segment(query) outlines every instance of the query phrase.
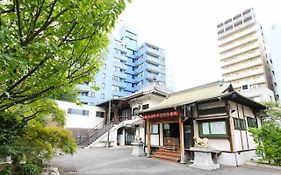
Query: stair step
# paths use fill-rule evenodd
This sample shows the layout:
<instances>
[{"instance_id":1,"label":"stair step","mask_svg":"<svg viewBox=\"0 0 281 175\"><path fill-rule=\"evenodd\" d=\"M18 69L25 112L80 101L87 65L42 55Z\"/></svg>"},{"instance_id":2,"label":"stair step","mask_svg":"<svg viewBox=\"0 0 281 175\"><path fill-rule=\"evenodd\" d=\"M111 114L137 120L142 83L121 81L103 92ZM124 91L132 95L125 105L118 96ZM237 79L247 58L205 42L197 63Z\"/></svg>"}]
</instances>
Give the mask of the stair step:
<instances>
[{"instance_id":1,"label":"stair step","mask_svg":"<svg viewBox=\"0 0 281 175\"><path fill-rule=\"evenodd\" d=\"M176 157L180 157L181 154L179 153L175 153L167 152L157 151L159 152L155 152L154 155L162 155Z\"/></svg>"},{"instance_id":2,"label":"stair step","mask_svg":"<svg viewBox=\"0 0 281 175\"><path fill-rule=\"evenodd\" d=\"M172 161L177 162L179 161L181 156L181 152L180 150L176 150L164 148L159 148L152 156L153 158L157 158L161 159L168 160Z\"/></svg>"},{"instance_id":3,"label":"stair step","mask_svg":"<svg viewBox=\"0 0 281 175\"><path fill-rule=\"evenodd\" d=\"M179 150L175 151L163 149L156 150L159 152L164 152L177 153L181 153L181 151Z\"/></svg>"},{"instance_id":4,"label":"stair step","mask_svg":"<svg viewBox=\"0 0 281 175\"><path fill-rule=\"evenodd\" d=\"M181 153L182 152L168 151L164 151L160 150L162 151L156 151L155 154L159 154L168 155L177 155L175 156L179 155L180 157Z\"/></svg>"},{"instance_id":5,"label":"stair step","mask_svg":"<svg viewBox=\"0 0 281 175\"><path fill-rule=\"evenodd\" d=\"M177 162L181 159L178 157L174 157L162 155L154 155L156 154L152 155L153 158L157 158L171 161Z\"/></svg>"}]
</instances>

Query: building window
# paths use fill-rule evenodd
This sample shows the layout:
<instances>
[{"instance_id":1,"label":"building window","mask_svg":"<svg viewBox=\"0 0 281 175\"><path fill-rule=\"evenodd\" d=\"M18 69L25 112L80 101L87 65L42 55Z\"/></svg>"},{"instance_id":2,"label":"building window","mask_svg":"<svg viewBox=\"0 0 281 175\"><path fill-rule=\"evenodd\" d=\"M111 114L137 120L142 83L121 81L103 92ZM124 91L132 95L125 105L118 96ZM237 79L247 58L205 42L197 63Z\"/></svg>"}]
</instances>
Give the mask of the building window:
<instances>
[{"instance_id":1,"label":"building window","mask_svg":"<svg viewBox=\"0 0 281 175\"><path fill-rule=\"evenodd\" d=\"M149 108L149 104L145 104L142 106L142 110L148 109Z\"/></svg>"},{"instance_id":2,"label":"building window","mask_svg":"<svg viewBox=\"0 0 281 175\"><path fill-rule=\"evenodd\" d=\"M248 85L242 85L242 90L247 90L249 88Z\"/></svg>"},{"instance_id":3,"label":"building window","mask_svg":"<svg viewBox=\"0 0 281 175\"><path fill-rule=\"evenodd\" d=\"M105 112L97 111L96 112L96 117L100 118L104 118L105 114Z\"/></svg>"},{"instance_id":4,"label":"building window","mask_svg":"<svg viewBox=\"0 0 281 175\"><path fill-rule=\"evenodd\" d=\"M89 110L73 109L75 108L68 108L68 109L67 113L70 114L81 115L85 116L89 116Z\"/></svg>"},{"instance_id":5,"label":"building window","mask_svg":"<svg viewBox=\"0 0 281 175\"><path fill-rule=\"evenodd\" d=\"M247 129L246 126L246 121L244 119L234 118L233 117L234 121L234 129L239 130L246 130Z\"/></svg>"},{"instance_id":6,"label":"building window","mask_svg":"<svg viewBox=\"0 0 281 175\"><path fill-rule=\"evenodd\" d=\"M207 121L209 122L205 121L207 122L203 122L199 124L199 129L200 137L219 136L226 136L226 125L225 121Z\"/></svg>"},{"instance_id":7,"label":"building window","mask_svg":"<svg viewBox=\"0 0 281 175\"><path fill-rule=\"evenodd\" d=\"M103 68L106 69L106 64L105 65L104 63Z\"/></svg>"},{"instance_id":8,"label":"building window","mask_svg":"<svg viewBox=\"0 0 281 175\"><path fill-rule=\"evenodd\" d=\"M159 134L159 125L158 124L154 124L150 126L150 134Z\"/></svg>"},{"instance_id":9,"label":"building window","mask_svg":"<svg viewBox=\"0 0 281 175\"><path fill-rule=\"evenodd\" d=\"M81 92L81 96L88 96L88 92Z\"/></svg>"},{"instance_id":10,"label":"building window","mask_svg":"<svg viewBox=\"0 0 281 175\"><path fill-rule=\"evenodd\" d=\"M105 83L102 83L102 87L104 90L105 86Z\"/></svg>"},{"instance_id":11,"label":"building window","mask_svg":"<svg viewBox=\"0 0 281 175\"><path fill-rule=\"evenodd\" d=\"M121 97L122 96L114 95L112 97L113 99L117 99Z\"/></svg>"},{"instance_id":12,"label":"building window","mask_svg":"<svg viewBox=\"0 0 281 175\"><path fill-rule=\"evenodd\" d=\"M119 91L120 92L124 90L124 88L117 86L113 85L112 88L113 91Z\"/></svg>"},{"instance_id":13,"label":"building window","mask_svg":"<svg viewBox=\"0 0 281 175\"><path fill-rule=\"evenodd\" d=\"M250 16L246 18L245 17L244 22L245 22L249 21L253 18Z\"/></svg>"},{"instance_id":14,"label":"building window","mask_svg":"<svg viewBox=\"0 0 281 175\"><path fill-rule=\"evenodd\" d=\"M239 21L235 23L234 24L235 27L242 24L242 21Z\"/></svg>"},{"instance_id":15,"label":"building window","mask_svg":"<svg viewBox=\"0 0 281 175\"><path fill-rule=\"evenodd\" d=\"M101 95L101 99L104 99L105 98L105 94L103 92Z\"/></svg>"},{"instance_id":16,"label":"building window","mask_svg":"<svg viewBox=\"0 0 281 175\"><path fill-rule=\"evenodd\" d=\"M257 128L258 127L257 123L257 119L255 118L247 117L247 121L249 129L250 127L253 128Z\"/></svg>"},{"instance_id":17,"label":"building window","mask_svg":"<svg viewBox=\"0 0 281 175\"><path fill-rule=\"evenodd\" d=\"M103 79L107 78L106 77L106 73L103 73L102 76Z\"/></svg>"},{"instance_id":18,"label":"building window","mask_svg":"<svg viewBox=\"0 0 281 175\"><path fill-rule=\"evenodd\" d=\"M88 93L89 98L90 97L95 97L95 92L91 91Z\"/></svg>"}]
</instances>

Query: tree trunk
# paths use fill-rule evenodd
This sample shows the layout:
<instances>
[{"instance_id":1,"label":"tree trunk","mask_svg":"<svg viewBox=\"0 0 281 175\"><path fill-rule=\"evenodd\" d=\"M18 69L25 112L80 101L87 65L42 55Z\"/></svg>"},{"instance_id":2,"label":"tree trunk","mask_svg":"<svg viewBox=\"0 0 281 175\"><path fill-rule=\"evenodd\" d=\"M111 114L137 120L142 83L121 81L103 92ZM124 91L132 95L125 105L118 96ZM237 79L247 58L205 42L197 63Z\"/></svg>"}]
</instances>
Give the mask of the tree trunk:
<instances>
[{"instance_id":1,"label":"tree trunk","mask_svg":"<svg viewBox=\"0 0 281 175\"><path fill-rule=\"evenodd\" d=\"M12 160L12 175L16 175L20 173L17 172L19 172L20 166L20 159L18 157L14 157Z\"/></svg>"}]
</instances>

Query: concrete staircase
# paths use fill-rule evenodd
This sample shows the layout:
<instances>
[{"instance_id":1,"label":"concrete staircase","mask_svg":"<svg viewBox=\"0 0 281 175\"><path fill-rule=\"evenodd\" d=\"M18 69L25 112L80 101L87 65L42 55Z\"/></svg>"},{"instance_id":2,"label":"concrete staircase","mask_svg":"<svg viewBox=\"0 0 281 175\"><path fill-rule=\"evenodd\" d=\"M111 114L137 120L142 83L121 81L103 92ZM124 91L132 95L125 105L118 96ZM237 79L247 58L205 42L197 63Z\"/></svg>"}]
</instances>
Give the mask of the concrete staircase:
<instances>
[{"instance_id":1,"label":"concrete staircase","mask_svg":"<svg viewBox=\"0 0 281 175\"><path fill-rule=\"evenodd\" d=\"M177 150L170 149L166 148L159 148L152 156L153 158L157 158L171 161L175 162L179 162L180 161L181 153L179 149Z\"/></svg>"}]
</instances>

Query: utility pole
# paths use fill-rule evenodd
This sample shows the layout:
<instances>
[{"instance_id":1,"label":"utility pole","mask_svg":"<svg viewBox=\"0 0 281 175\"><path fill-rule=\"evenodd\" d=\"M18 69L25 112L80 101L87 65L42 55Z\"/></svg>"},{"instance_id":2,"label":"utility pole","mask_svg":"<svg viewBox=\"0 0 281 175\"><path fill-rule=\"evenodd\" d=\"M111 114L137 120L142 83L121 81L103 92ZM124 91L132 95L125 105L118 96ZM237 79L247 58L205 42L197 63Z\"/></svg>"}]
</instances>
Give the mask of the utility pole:
<instances>
[{"instance_id":1,"label":"utility pole","mask_svg":"<svg viewBox=\"0 0 281 175\"><path fill-rule=\"evenodd\" d=\"M108 114L107 117L107 138L106 147L107 149L110 145L109 141L110 137L109 139L110 135L110 122L111 108L111 99L109 102Z\"/></svg>"}]
</instances>

